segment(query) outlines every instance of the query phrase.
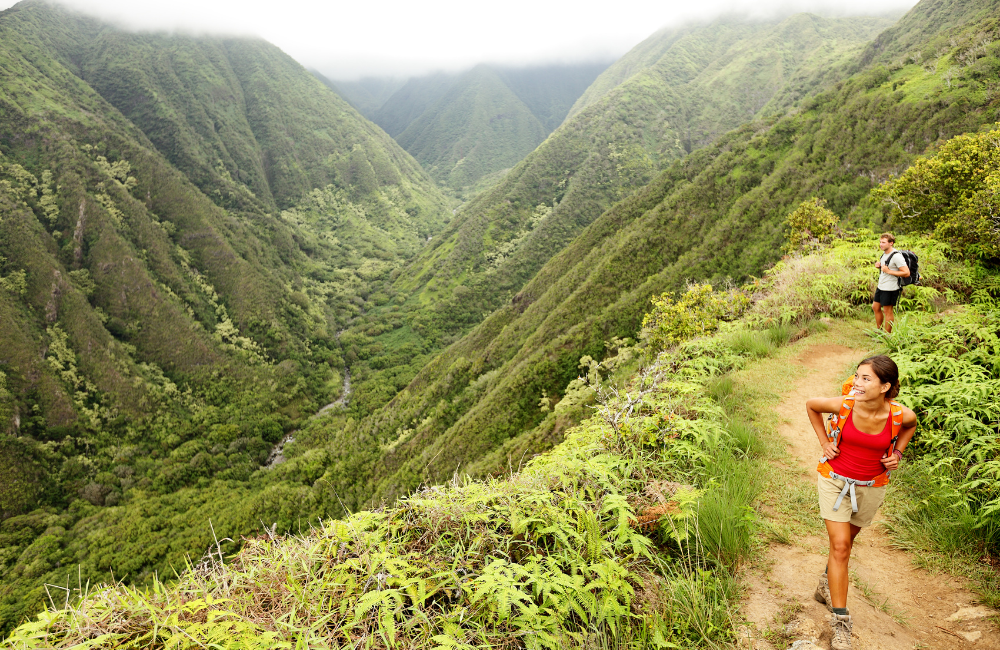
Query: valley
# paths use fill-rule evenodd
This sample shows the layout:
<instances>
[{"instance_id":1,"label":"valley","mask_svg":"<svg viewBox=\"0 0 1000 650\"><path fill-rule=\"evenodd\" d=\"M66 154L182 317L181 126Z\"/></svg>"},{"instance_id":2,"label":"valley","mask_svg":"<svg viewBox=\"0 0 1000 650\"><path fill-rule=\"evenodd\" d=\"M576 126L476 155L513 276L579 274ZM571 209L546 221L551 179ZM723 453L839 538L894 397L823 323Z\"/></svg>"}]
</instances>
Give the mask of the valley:
<instances>
[{"instance_id":1,"label":"valley","mask_svg":"<svg viewBox=\"0 0 1000 650\"><path fill-rule=\"evenodd\" d=\"M822 339L870 314L864 247L873 234L892 228L920 252L926 283L910 293L902 335L872 339L870 347L906 358L907 385L929 432L904 486L930 476L963 506L948 514L931 509L938 496L896 496L884 526L930 559L965 581L985 606L997 607L997 577L970 567L1000 555L996 531L995 366L998 244L995 225L1000 34L995 1L924 0L901 16L824 17L805 13L755 20L728 16L659 30L614 62L517 66L490 64L408 78L329 79L259 38L130 31L40 0L25 0L0 13L0 471L0 635L10 647L239 646L368 644L377 647L628 645L638 647L721 647L746 630L765 647L780 647L765 631L782 612L739 614L740 580L769 544L786 545L797 520L771 516L798 496L762 491L782 452L780 438L725 396L734 390L764 409L775 405L734 379L783 357L802 338ZM837 233L801 251L790 247L788 214L809 201L833 211ZM933 391L956 380L959 365L985 388L977 400L939 402ZM660 311L682 302L696 329L675 331ZM955 537L920 538L927 521L947 521ZM939 373L917 359L918 351L943 355ZM726 512L743 512L740 525L728 530Z\"/></svg>"}]
</instances>

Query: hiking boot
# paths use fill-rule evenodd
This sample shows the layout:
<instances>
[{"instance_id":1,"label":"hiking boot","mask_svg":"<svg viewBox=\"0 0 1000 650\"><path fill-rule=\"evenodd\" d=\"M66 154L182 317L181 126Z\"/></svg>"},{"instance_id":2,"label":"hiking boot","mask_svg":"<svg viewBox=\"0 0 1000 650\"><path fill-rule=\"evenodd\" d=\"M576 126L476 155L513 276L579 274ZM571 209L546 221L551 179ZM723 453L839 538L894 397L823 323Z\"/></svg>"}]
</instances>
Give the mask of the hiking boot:
<instances>
[{"instance_id":1,"label":"hiking boot","mask_svg":"<svg viewBox=\"0 0 1000 650\"><path fill-rule=\"evenodd\" d=\"M831 642L831 650L851 650L852 620L850 615L841 615L833 614L831 620L831 625L833 634Z\"/></svg>"},{"instance_id":2,"label":"hiking boot","mask_svg":"<svg viewBox=\"0 0 1000 650\"><path fill-rule=\"evenodd\" d=\"M825 604L828 610L832 611L832 599L830 593L827 573L821 575L816 591L813 598L818 602Z\"/></svg>"}]
</instances>

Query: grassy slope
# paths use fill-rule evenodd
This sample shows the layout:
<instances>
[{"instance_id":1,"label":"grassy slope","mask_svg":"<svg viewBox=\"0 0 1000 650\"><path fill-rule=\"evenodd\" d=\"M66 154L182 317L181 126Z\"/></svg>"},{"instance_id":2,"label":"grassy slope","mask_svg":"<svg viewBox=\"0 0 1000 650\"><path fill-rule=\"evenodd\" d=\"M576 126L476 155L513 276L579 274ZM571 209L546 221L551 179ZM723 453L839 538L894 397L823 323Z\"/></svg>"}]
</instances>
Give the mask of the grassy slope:
<instances>
[{"instance_id":1,"label":"grassy slope","mask_svg":"<svg viewBox=\"0 0 1000 650\"><path fill-rule=\"evenodd\" d=\"M780 480L784 450L767 444L775 391L761 387L790 382L788 339L828 329L810 318L820 314L866 307L853 291L870 286L870 233L780 264L757 288L756 302L742 321L668 350L647 366L626 357L600 382L605 390L584 400L597 402L595 415L570 431L565 442L506 477L429 487L388 507L321 524L298 537L259 536L231 558L217 545L176 581L144 590L70 585L50 610L16 630L7 645L20 648L124 645L131 642L259 648L297 645L399 647L524 644L528 648L560 648L587 642L616 647L717 647L733 642L740 619L733 614L741 594L731 575L768 540L786 543L797 532L770 523L760 510L777 508L815 527L816 519L802 516L809 494L773 495L764 484ZM990 295L978 310L952 304L944 314L908 313L897 322L898 333L876 339L901 364L904 400L918 412L920 427L901 473L891 484L888 511L896 539L921 552L916 562L932 561L969 575L989 604L996 604L996 577L981 562L1000 551L993 514L983 507L984 497L998 499L995 486L974 480L996 459L995 409L967 379L972 372L995 389L998 369L995 360L998 288L995 272L945 258L932 240L902 241L920 251L927 265L926 285L908 293L907 312L938 290L952 289L956 299L989 287ZM968 442L988 451L953 470L943 458ZM857 321L836 321L821 340L859 339ZM791 304L796 325L754 330L751 324L772 320ZM636 527L638 517L663 503L664 494L674 496L646 527Z\"/></svg>"},{"instance_id":2,"label":"grassy slope","mask_svg":"<svg viewBox=\"0 0 1000 650\"><path fill-rule=\"evenodd\" d=\"M187 571L177 585L157 585L154 590L95 589L79 603L76 618L47 613L16 631L9 641L19 647L69 647L86 639L119 644L144 638L164 643L238 643L251 648L302 642L332 647L363 640L374 647L420 647L475 643L493 647L517 642L533 648L555 648L591 642L650 644L657 638L690 647L727 641L731 633L730 609L738 593L729 572L754 548L753 529L749 523L732 533L725 523L733 511L751 512L762 470L763 443L752 433L736 436L726 427L737 415L718 406L706 388L714 374L745 365L758 351L741 350L724 338L693 343L644 375L629 376L634 365L622 368L617 379L646 395L630 429L616 430L600 415L575 430L567 443L513 476L481 483L461 482L428 490L378 513L361 512L342 522L328 522L300 537L261 537L248 543L236 560L208 557L200 568ZM686 484L667 506L676 527L687 532L697 515L698 532L671 535L669 526L635 529L636 514L673 496L677 486L664 479ZM610 412L626 406L611 397L605 403ZM179 614L185 605L196 617ZM776 347L760 338L765 350Z\"/></svg>"},{"instance_id":3,"label":"grassy slope","mask_svg":"<svg viewBox=\"0 0 1000 650\"><path fill-rule=\"evenodd\" d=\"M865 68L851 79L805 103L801 113L742 128L669 168L648 186L603 215L539 271L524 288L472 332L433 360L391 404L330 443L340 460L330 478L339 489L354 495L391 496L407 492L423 479L449 476L459 466L475 474L492 471L559 438L560 423L536 410L542 393L559 394L576 373L581 355L602 356L607 340L634 332L650 294L680 287L690 278L740 278L759 273L779 255L784 217L797 203L815 194L826 199L836 213L864 221L874 213L864 200L874 183L901 169L940 138L972 130L993 120L996 98L972 78L947 86L940 72L952 58L996 30L989 3L948 5L953 28L922 42L916 37L941 21L939 5L923 3L861 55ZM940 57L932 67L905 63L914 43ZM534 156L539 156L556 139L552 137ZM358 451L358 436L367 441Z\"/></svg>"},{"instance_id":4,"label":"grassy slope","mask_svg":"<svg viewBox=\"0 0 1000 650\"><path fill-rule=\"evenodd\" d=\"M564 248L608 207L654 177L658 168L686 154L671 111L685 104L688 90L696 97L699 89L714 88L718 95L703 97L706 106L726 106L727 85L737 86L749 77L797 79L835 56L843 56L862 45L856 30L870 23L857 20L830 21L799 15L779 24L724 23L657 37L668 41L667 51L650 66L565 123L497 185L462 208L447 232L434 240L395 283L396 301L385 317L376 312L360 318L356 331L377 333L380 319L406 323L411 328L404 347L396 347L397 332L381 341L383 349L359 349L355 401L358 417L364 417L404 388L430 352L453 341L498 307L510 303L550 258ZM798 69L790 67L787 47L779 39L794 30ZM676 238L673 244L681 248L697 243L697 235L694 239ZM656 49L657 38L636 48L639 53ZM417 391L408 391L400 400L422 399ZM724 115L706 110L702 130L707 130L711 115ZM784 52L786 57L768 56L769 47ZM492 337L477 334L478 345ZM736 124L746 118L730 113ZM527 306L517 298L516 310ZM376 369L392 365L394 371Z\"/></svg>"},{"instance_id":5,"label":"grassy slope","mask_svg":"<svg viewBox=\"0 0 1000 650\"><path fill-rule=\"evenodd\" d=\"M464 75L433 105L396 137L397 141L423 165L438 180L452 187L469 186L483 176L512 166L534 149L545 138L545 129L531 111L492 69L486 66L478 66Z\"/></svg>"},{"instance_id":6,"label":"grassy slope","mask_svg":"<svg viewBox=\"0 0 1000 650\"><path fill-rule=\"evenodd\" d=\"M396 285L403 291L420 293L422 302L434 301L442 313L440 327L447 331L472 324L514 295L544 264L614 202L650 180L657 171L723 131L734 128L754 116L741 110L746 92L766 89L758 104L762 108L784 81L859 47L886 22L873 19L826 20L800 14L778 24L723 22L690 30L677 39L673 33L659 36L672 42L664 55L564 124L495 188L464 207L446 235L428 249ZM531 219L539 204L553 206L552 214L541 220ZM460 286L472 291L470 298L451 302L450 296ZM513 242L515 250L497 259L496 252ZM643 52L653 47L645 43L638 48Z\"/></svg>"},{"instance_id":7,"label":"grassy slope","mask_svg":"<svg viewBox=\"0 0 1000 650\"><path fill-rule=\"evenodd\" d=\"M83 574L96 579L124 561L137 581L177 564L204 544L204 530L184 526L184 511L203 506L251 531L270 504L247 482L287 430L340 392L342 357L334 333L358 313L368 295L445 222L444 199L409 154L276 49L259 41L130 35L43 3L28 2L0 13L0 276L25 275L24 290L0 295L0 371L6 397L0 427L18 453L0 458L6 476L27 467L20 489L0 496L0 528L17 534L5 541L0 567L0 626L9 626L41 601L42 585L60 565L81 565ZM240 491L248 508L213 497L213 480ZM158 542L163 520L177 529L169 545Z\"/></svg>"}]
</instances>

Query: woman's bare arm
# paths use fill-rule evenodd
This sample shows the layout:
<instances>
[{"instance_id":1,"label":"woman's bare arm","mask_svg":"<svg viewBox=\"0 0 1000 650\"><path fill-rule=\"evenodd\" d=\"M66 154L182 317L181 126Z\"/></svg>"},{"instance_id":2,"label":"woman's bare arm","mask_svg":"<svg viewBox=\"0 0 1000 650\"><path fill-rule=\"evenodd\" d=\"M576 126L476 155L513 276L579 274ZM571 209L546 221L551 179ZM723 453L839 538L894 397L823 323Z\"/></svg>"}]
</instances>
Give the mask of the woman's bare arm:
<instances>
[{"instance_id":1,"label":"woman's bare arm","mask_svg":"<svg viewBox=\"0 0 1000 650\"><path fill-rule=\"evenodd\" d=\"M838 396L833 398L811 398L806 402L807 414L815 432L819 443L823 450L823 454L828 458L834 458L840 453L834 441L828 439L824 428L823 419L823 413L839 413L843 398Z\"/></svg>"},{"instance_id":2,"label":"woman's bare arm","mask_svg":"<svg viewBox=\"0 0 1000 650\"><path fill-rule=\"evenodd\" d=\"M903 415L901 428L894 449L902 453L914 435L917 421L915 413L907 407L903 407ZM899 462L899 455L893 453L882 459L883 465L890 471L897 469Z\"/></svg>"}]
</instances>

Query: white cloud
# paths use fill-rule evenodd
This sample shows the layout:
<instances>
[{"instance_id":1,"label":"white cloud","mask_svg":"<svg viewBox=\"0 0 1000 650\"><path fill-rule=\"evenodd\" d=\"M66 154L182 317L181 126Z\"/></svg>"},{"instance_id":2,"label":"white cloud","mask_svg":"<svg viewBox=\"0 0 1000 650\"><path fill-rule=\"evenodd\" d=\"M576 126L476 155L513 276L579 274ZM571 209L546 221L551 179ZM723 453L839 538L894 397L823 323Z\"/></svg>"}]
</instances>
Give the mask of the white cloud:
<instances>
[{"instance_id":1,"label":"white cloud","mask_svg":"<svg viewBox=\"0 0 1000 650\"><path fill-rule=\"evenodd\" d=\"M670 0L619 0L601 3L542 0L506 0L498 2L384 0L380 2L293 0L181 0L137 2L133 0L63 0L62 4L133 29L260 35L303 63L340 79L369 75L406 75L437 69L460 69L478 62L525 63L605 59L618 56L661 27L693 19L714 17L730 11L757 16L806 10L824 14L870 14L909 8L916 0L762 0L704 0L697 2ZM0 0L0 9L15 4L9 0Z\"/></svg>"}]
</instances>

